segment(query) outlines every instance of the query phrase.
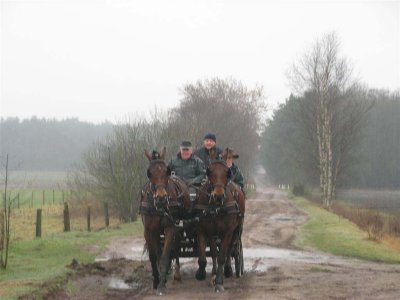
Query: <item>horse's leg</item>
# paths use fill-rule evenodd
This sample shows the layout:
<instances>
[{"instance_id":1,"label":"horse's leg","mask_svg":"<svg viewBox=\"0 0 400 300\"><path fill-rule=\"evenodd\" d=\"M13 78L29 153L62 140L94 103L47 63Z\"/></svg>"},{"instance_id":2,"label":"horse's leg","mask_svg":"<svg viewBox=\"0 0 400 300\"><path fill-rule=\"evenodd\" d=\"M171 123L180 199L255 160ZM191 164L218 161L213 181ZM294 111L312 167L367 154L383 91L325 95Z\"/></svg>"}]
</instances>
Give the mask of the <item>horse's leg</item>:
<instances>
[{"instance_id":1,"label":"horse's leg","mask_svg":"<svg viewBox=\"0 0 400 300\"><path fill-rule=\"evenodd\" d=\"M157 289L157 295L162 295L166 293L166 278L170 260L170 254L173 243L175 231L174 227L168 227L164 229L164 246L161 257L160 262L160 282Z\"/></svg>"},{"instance_id":2,"label":"horse's leg","mask_svg":"<svg viewBox=\"0 0 400 300\"><path fill-rule=\"evenodd\" d=\"M198 232L197 235L198 247L198 251L199 255L198 262L199 267L196 273L196 279L199 280L204 280L206 277L206 270L205 270L207 262L206 257L206 241L205 237L203 233Z\"/></svg>"},{"instance_id":3,"label":"horse's leg","mask_svg":"<svg viewBox=\"0 0 400 300\"><path fill-rule=\"evenodd\" d=\"M214 237L212 237L209 239L210 245L210 251L212 259L213 266L212 269L212 275L211 284L214 285L215 285L215 280L217 268L217 248L216 241Z\"/></svg>"},{"instance_id":4,"label":"horse's leg","mask_svg":"<svg viewBox=\"0 0 400 300\"><path fill-rule=\"evenodd\" d=\"M231 265L232 257L232 253L237 242L239 237L239 228L236 228L233 234L229 247L226 258L226 260L224 268L224 274L227 279L233 275L233 270Z\"/></svg>"},{"instance_id":5,"label":"horse's leg","mask_svg":"<svg viewBox=\"0 0 400 300\"><path fill-rule=\"evenodd\" d=\"M175 235L174 249L175 257L175 262L174 277L174 281L179 282L181 282L180 265L179 259L180 253L180 245L181 237L180 232L177 232Z\"/></svg>"},{"instance_id":6,"label":"horse's leg","mask_svg":"<svg viewBox=\"0 0 400 300\"><path fill-rule=\"evenodd\" d=\"M159 235L158 237L153 234L151 234L147 232L145 232L145 238L147 245L149 253L149 257L152 269L153 281L153 289L157 289L159 282L158 258L159 246Z\"/></svg>"},{"instance_id":7,"label":"horse's leg","mask_svg":"<svg viewBox=\"0 0 400 300\"><path fill-rule=\"evenodd\" d=\"M224 291L223 285L224 267L228 251L229 250L232 237L233 233L233 230L229 230L231 231L226 232L222 238L221 245L217 259L218 266L217 268L216 279L215 292L220 292Z\"/></svg>"}]
</instances>

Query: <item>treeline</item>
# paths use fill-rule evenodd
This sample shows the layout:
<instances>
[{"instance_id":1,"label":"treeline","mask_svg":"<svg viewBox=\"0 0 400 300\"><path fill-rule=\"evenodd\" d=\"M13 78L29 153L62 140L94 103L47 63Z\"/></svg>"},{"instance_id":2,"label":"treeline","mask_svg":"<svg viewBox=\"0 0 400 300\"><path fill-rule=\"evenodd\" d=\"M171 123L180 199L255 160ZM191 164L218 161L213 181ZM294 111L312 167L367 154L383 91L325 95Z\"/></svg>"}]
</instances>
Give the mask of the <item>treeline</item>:
<instances>
[{"instance_id":1,"label":"treeline","mask_svg":"<svg viewBox=\"0 0 400 300\"><path fill-rule=\"evenodd\" d=\"M182 97L178 106L166 112L161 113L156 111L151 119L136 119L129 123L119 125L114 127L113 134L104 140L94 144L85 152L81 163L70 177L70 188L76 190L78 196L83 190L94 194L96 198L109 204L118 211L122 220L127 221L137 219L138 200L143 184L147 181L146 172L149 163L144 154L144 150L161 149L167 147L167 161L178 153L181 141L190 140L196 148L201 146L205 132L215 132L217 136L217 146L222 147L233 147L240 157L236 163L247 176L253 164L259 140L258 132L261 128L261 116L265 109L262 87L256 87L250 90L240 82L233 79L226 79L214 78L209 80L199 81L187 84L181 88Z\"/></svg>"},{"instance_id":2,"label":"treeline","mask_svg":"<svg viewBox=\"0 0 400 300\"><path fill-rule=\"evenodd\" d=\"M97 140L104 139L107 135L112 133L113 127L112 123L105 123L97 125L85 122L82 122L75 118L67 119L60 121L53 119L46 119L34 117L28 119L8 118L0 120L0 133L1 155L9 154L11 165L14 170L57 171L67 170L72 164L80 161L83 152L88 149L91 144Z\"/></svg>"},{"instance_id":3,"label":"treeline","mask_svg":"<svg viewBox=\"0 0 400 300\"><path fill-rule=\"evenodd\" d=\"M400 96L399 92L392 93L381 90L369 90L353 97L353 101L367 101L373 105L363 118L359 125L360 129L353 139L342 175L337 183L339 187L381 188L396 189L400 188ZM305 103L312 95L306 93L300 97L290 96L286 103L281 105L274 113L272 117L265 126L261 139L261 159L269 174L277 184L282 183L289 183L293 185L309 185L318 186L319 178L318 163L315 159L315 152L319 150L316 144L309 138L309 134L301 123L306 118L299 118L299 103Z\"/></svg>"}]
</instances>

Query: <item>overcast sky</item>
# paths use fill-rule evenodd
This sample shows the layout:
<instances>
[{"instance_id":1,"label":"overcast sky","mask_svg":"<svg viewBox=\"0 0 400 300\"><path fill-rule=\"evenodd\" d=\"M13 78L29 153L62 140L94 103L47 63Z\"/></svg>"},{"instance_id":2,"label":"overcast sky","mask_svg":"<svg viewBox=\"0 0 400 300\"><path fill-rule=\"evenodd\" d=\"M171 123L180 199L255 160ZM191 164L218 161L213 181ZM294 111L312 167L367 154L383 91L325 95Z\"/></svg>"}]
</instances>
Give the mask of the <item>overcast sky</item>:
<instances>
[{"instance_id":1,"label":"overcast sky","mask_svg":"<svg viewBox=\"0 0 400 300\"><path fill-rule=\"evenodd\" d=\"M178 105L181 97L179 90L184 84L217 76L222 78L231 77L241 81L251 89L257 84L263 86L268 103L273 106L283 102L291 93L285 73L291 64L319 38L328 32L335 31L341 41L341 53L350 59L355 69L355 75L372 88L400 89L400 1L253 1L249 0L171 1L106 1L72 0L32 1L1 0L1 113L2 117L16 116L20 118L40 117L61 119L71 117L90 122L121 121L131 114L152 111L154 107L167 108Z\"/></svg>"}]
</instances>

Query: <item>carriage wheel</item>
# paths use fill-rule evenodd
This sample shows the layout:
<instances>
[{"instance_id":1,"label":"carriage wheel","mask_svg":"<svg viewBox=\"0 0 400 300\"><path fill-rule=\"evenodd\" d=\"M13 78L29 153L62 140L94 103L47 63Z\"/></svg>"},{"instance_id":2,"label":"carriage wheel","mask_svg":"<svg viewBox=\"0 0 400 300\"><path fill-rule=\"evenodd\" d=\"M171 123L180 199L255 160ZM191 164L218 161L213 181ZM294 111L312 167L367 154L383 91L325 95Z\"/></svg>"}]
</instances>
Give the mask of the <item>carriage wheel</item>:
<instances>
[{"instance_id":1,"label":"carriage wheel","mask_svg":"<svg viewBox=\"0 0 400 300\"><path fill-rule=\"evenodd\" d=\"M243 250L242 245L242 243L240 237L238 241L236 244L235 255L234 260L235 258L235 267L236 277L238 278L242 276L244 272Z\"/></svg>"}]
</instances>

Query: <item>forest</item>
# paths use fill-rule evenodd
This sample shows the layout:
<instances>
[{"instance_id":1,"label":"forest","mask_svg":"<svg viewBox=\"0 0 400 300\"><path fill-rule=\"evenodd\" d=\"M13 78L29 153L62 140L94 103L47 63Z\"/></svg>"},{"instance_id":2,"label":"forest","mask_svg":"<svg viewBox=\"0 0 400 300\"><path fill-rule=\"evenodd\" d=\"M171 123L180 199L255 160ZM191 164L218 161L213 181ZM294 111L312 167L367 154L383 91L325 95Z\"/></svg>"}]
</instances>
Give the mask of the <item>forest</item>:
<instances>
[{"instance_id":1,"label":"forest","mask_svg":"<svg viewBox=\"0 0 400 300\"><path fill-rule=\"evenodd\" d=\"M378 189L400 189L400 93L368 89L363 100L367 99L371 106L360 124L359 133L354 137L355 142L349 153L345 170L338 183L338 187L348 188L352 187ZM261 161L276 184L307 185L318 185L318 172L317 163L310 154L317 146L309 137L298 117L298 102L306 101L311 95L306 93L302 97L290 96L279 108L275 110L272 117L265 126L261 138Z\"/></svg>"},{"instance_id":2,"label":"forest","mask_svg":"<svg viewBox=\"0 0 400 300\"><path fill-rule=\"evenodd\" d=\"M38 118L34 116L29 119L8 118L0 120L0 144L2 156L8 154L10 158L10 168L14 170L35 171L66 171L71 165L80 161L83 152L95 141L104 139L108 135L112 133L113 126L111 123L93 124L80 121L75 118L61 120Z\"/></svg>"}]
</instances>

